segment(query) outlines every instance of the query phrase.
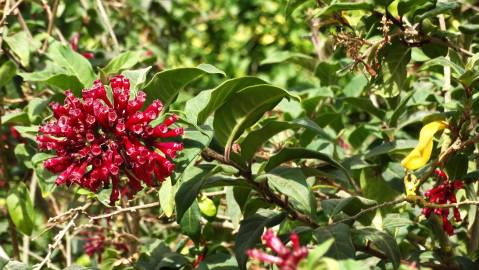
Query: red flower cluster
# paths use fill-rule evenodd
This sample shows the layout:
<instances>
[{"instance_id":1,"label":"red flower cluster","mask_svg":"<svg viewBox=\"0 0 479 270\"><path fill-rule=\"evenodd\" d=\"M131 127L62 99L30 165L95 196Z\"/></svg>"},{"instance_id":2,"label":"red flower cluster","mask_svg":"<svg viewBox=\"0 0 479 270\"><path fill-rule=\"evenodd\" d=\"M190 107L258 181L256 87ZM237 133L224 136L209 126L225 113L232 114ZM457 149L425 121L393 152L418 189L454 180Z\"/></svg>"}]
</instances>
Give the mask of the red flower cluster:
<instances>
[{"instance_id":1,"label":"red flower cluster","mask_svg":"<svg viewBox=\"0 0 479 270\"><path fill-rule=\"evenodd\" d=\"M436 168L435 173L439 179L443 181L443 183L436 187L425 192L425 196L426 196L429 202L437 204L458 203L455 195L455 191L463 187L463 183L460 181L449 181L447 176L444 171ZM427 218L433 213L438 216L442 216L443 228L450 236L454 233L453 227L448 218L450 210L446 208L424 208L423 213ZM455 207L453 210L453 215L456 221L461 221L459 210Z\"/></svg>"},{"instance_id":2,"label":"red flower cluster","mask_svg":"<svg viewBox=\"0 0 479 270\"><path fill-rule=\"evenodd\" d=\"M301 260L307 256L308 252L307 248L303 246L300 246L299 239L298 235L294 232L290 234L290 239L292 243L292 249L285 246L280 239L276 236L272 230L268 229L265 233L262 238L266 243L266 245L272 249L278 256L276 256L269 254L257 249L251 249L247 251L248 257L267 263L272 263L278 265L280 270L295 270Z\"/></svg>"},{"instance_id":3,"label":"red flower cluster","mask_svg":"<svg viewBox=\"0 0 479 270\"><path fill-rule=\"evenodd\" d=\"M120 194L130 196L142 189L141 181L150 186L155 186L154 175L159 182L172 174L176 166L169 160L175 157L176 152L183 149L183 144L171 141L160 141L160 139L176 137L183 134L183 128L169 128L177 119L176 114L167 118L160 124L154 127L149 123L158 117L163 106L157 99L142 112L140 111L146 99L146 94L140 91L135 98L130 100L130 84L128 79L120 75L112 78L110 84L112 90L113 102L108 99L104 85L97 80L92 88L83 90L82 94L83 100L75 97L71 91L66 91L65 105L50 103L55 120L40 127L41 134L36 137L40 149L47 150L54 150L57 156L45 161L44 167L53 173L60 173L56 181L58 185L65 184L70 185L75 183L96 193L99 189L111 186L112 190L110 200L112 204L117 200ZM122 184L120 180L121 172L126 176L126 183Z\"/></svg>"}]
</instances>

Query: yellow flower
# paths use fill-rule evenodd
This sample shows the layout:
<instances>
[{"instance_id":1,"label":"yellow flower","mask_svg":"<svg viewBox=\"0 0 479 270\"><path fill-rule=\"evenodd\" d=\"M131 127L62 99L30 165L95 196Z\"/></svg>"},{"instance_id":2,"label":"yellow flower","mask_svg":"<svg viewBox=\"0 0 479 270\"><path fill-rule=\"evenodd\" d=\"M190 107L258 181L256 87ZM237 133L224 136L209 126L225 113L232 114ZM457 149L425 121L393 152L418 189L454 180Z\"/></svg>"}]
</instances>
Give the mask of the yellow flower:
<instances>
[{"instance_id":1,"label":"yellow flower","mask_svg":"<svg viewBox=\"0 0 479 270\"><path fill-rule=\"evenodd\" d=\"M429 161L431 154L433 146L433 139L434 135L437 131L442 130L447 126L445 122L441 121L435 121L427 124L421 129L419 137L419 142L417 146L401 161L402 166L410 170L414 170L419 168L425 165Z\"/></svg>"}]
</instances>

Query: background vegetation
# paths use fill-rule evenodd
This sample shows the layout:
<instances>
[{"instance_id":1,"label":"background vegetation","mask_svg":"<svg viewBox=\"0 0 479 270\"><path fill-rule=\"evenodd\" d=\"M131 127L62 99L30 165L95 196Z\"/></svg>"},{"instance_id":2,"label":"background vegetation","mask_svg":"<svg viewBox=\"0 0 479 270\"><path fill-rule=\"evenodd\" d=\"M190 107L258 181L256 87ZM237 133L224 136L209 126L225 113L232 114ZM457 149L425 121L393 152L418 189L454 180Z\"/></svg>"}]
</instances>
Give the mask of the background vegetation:
<instances>
[{"instance_id":1,"label":"background vegetation","mask_svg":"<svg viewBox=\"0 0 479 270\"><path fill-rule=\"evenodd\" d=\"M472 0L368 0L364 1L182 0L82 0L78 1L40 0L4 0L0 5L0 48L0 157L0 268L10 269L257 269L277 267L248 259L246 251L254 247L266 250L260 240L265 228L273 228L285 242L292 231L299 233L301 244L309 248L309 256L300 264L300 269L476 269L479 249L478 176L478 54L479 4ZM109 206L110 188L95 193L73 186L55 186L56 176L44 169L43 162L52 154L40 151L35 140L40 125L51 120L50 101L63 102L65 90L70 89L78 96L97 79L106 84L117 73L130 78L132 89L146 91L149 103L157 97L167 108L164 115L178 114L185 133L182 140L186 148L175 158L176 172L157 187L146 187L133 198L123 199L114 206ZM400 161L418 145L419 132L425 124L437 121L446 125L434 138L432 153L417 170L405 170ZM465 187L452 191L459 201L432 201L424 192L442 184L444 178L433 173L439 167L449 179L461 181ZM445 221L439 218L446 209L452 209L446 217L455 228L451 236L443 228ZM421 211L425 208L441 209L426 218ZM459 207L461 220L453 220L452 207Z\"/></svg>"}]
</instances>

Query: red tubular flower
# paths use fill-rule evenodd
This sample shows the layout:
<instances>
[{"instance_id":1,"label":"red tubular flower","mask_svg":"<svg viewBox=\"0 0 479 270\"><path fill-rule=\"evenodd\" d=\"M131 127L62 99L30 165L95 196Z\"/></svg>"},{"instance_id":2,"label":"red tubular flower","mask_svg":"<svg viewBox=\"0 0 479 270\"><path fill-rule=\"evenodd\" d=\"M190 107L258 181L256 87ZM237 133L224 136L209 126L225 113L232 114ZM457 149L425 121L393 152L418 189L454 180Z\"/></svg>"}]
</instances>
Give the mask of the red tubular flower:
<instances>
[{"instance_id":1,"label":"red tubular flower","mask_svg":"<svg viewBox=\"0 0 479 270\"><path fill-rule=\"evenodd\" d=\"M457 203L457 199L455 195L455 191L464 187L462 181L449 181L446 173L440 169L436 169L435 172L439 179L443 181L443 183L436 187L429 190L424 193L428 201L432 203L438 204ZM422 211L424 215L428 218L432 214L439 215L442 219L443 225L443 229L450 235L454 234L454 229L448 218L450 211L446 208L434 208L436 209L426 207ZM460 213L456 206L453 210L453 214L454 218L457 222L461 221Z\"/></svg>"},{"instance_id":2,"label":"red tubular flower","mask_svg":"<svg viewBox=\"0 0 479 270\"><path fill-rule=\"evenodd\" d=\"M128 79L120 75L112 78L110 83L113 95L113 103L108 99L104 85L100 81L96 81L92 88L83 90L81 99L75 97L71 91L66 91L65 105L52 102L51 106L55 120L41 126L37 141L40 149L56 151L56 157L46 160L44 164L45 168L53 173L60 173L56 181L57 185L65 184L70 185L75 183L96 193L100 188L112 187L110 200L112 204L122 195L132 196L142 188L142 182L149 186L155 186L173 173L175 166L170 159L174 158L177 152L183 150L183 145L177 142L161 140L165 138L176 137L183 135L183 128L169 128L177 119L176 115L168 117L159 125L154 127L149 123L158 117L163 106L159 100L155 101L142 112L140 110L146 99L146 94L140 91L136 97L130 100L130 84Z\"/></svg>"},{"instance_id":3,"label":"red tubular flower","mask_svg":"<svg viewBox=\"0 0 479 270\"><path fill-rule=\"evenodd\" d=\"M277 255L277 256L269 254L257 249L251 249L247 251L248 256L253 259L263 262L271 264L276 264L280 270L295 270L301 260L307 256L308 252L307 248L303 246L300 246L299 239L298 235L295 232L291 233L290 237L292 244L292 249L285 246L280 239L276 236L272 230L268 229L265 233L262 238L266 243L266 245L274 251Z\"/></svg>"}]
</instances>

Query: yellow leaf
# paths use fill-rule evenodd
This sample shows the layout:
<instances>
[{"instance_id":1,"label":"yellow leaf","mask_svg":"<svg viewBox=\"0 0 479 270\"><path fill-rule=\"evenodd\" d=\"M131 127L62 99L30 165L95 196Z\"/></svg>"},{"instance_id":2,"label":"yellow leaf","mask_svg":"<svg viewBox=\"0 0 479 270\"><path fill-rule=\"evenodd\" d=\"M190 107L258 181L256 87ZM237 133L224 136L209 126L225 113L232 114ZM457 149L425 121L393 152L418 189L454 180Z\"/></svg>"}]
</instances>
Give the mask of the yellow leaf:
<instances>
[{"instance_id":1,"label":"yellow leaf","mask_svg":"<svg viewBox=\"0 0 479 270\"><path fill-rule=\"evenodd\" d=\"M430 158L433 146L433 139L434 135L437 131L442 130L446 127L446 123L442 121L435 121L427 124L421 129L419 137L419 143L401 162L402 166L410 170L414 170L424 166L428 162Z\"/></svg>"}]
</instances>

